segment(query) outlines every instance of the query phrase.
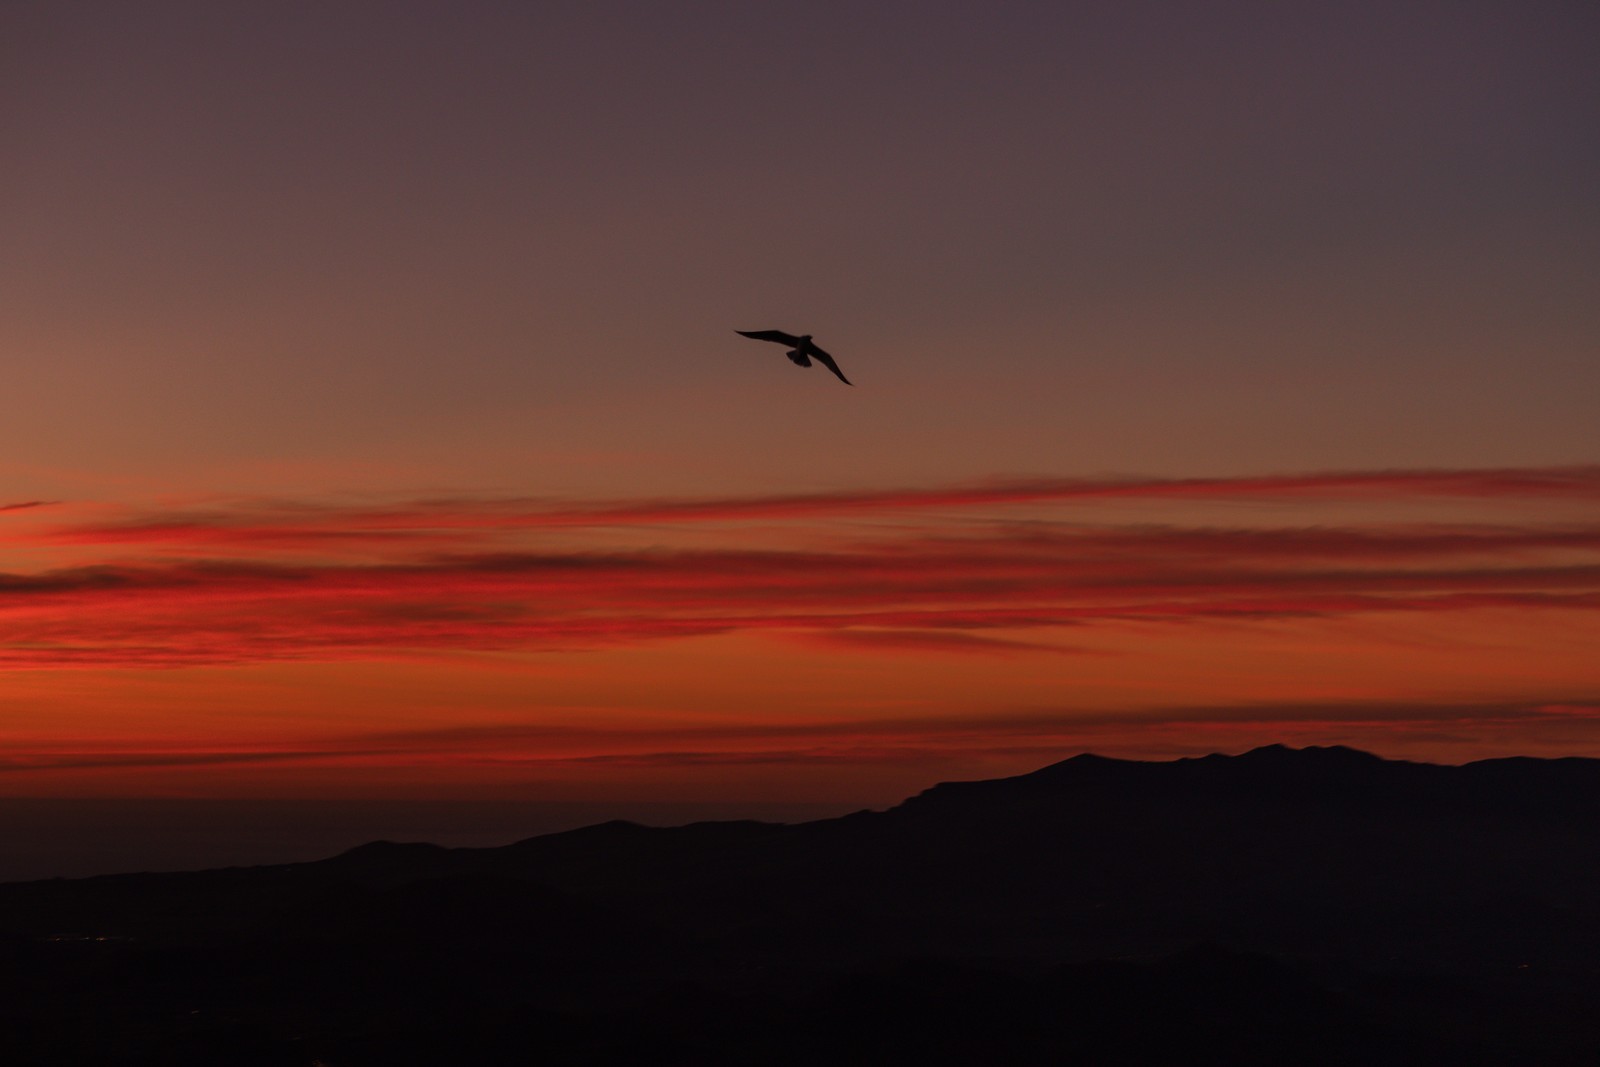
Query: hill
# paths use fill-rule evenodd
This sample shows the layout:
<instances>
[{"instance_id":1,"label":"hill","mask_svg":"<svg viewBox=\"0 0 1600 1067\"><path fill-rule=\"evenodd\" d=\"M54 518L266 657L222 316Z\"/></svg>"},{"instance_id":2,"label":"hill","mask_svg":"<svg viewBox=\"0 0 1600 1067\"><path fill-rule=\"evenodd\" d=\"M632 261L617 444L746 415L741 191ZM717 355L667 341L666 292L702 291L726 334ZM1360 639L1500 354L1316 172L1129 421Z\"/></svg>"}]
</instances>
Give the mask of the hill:
<instances>
[{"instance_id":1,"label":"hill","mask_svg":"<svg viewBox=\"0 0 1600 1067\"><path fill-rule=\"evenodd\" d=\"M317 863L0 885L0 1032L14 1063L302 1064L487 1063L1036 1063L1578 1064L1600 1056L1600 760L1503 759L1453 767L1385 760L1346 748L1273 748L1159 763L1080 756L1014 779L940 784L889 810L791 826L739 821L660 829L615 822L485 850L374 842Z\"/></svg>"}]
</instances>

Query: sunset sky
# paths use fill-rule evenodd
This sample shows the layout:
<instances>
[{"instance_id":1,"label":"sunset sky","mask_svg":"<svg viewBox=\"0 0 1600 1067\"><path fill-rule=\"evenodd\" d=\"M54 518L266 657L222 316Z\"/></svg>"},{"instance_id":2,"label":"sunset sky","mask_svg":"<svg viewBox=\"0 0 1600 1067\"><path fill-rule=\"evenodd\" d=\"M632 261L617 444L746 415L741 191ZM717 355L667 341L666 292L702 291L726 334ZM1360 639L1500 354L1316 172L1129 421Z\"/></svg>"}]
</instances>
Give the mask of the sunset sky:
<instances>
[{"instance_id":1,"label":"sunset sky","mask_svg":"<svg viewBox=\"0 0 1600 1067\"><path fill-rule=\"evenodd\" d=\"M1158 758L1273 744L1353 744L1385 755L1452 761L1508 754L1600 756L1600 6L1580 2L1130 3L158 3L7 3L0 18L0 331L0 797L417 798L884 804L941 780L1021 772L1081 751ZM733 330L813 332L856 387Z\"/></svg>"}]
</instances>

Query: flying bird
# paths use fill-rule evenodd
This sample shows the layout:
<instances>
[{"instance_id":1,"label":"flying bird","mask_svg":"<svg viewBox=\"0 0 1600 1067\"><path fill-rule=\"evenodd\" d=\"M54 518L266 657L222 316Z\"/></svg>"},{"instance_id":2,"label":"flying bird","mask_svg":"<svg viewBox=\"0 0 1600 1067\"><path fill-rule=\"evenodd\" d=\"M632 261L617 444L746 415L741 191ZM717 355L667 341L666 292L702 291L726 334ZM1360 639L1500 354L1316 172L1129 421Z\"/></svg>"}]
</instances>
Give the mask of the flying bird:
<instances>
[{"instance_id":1,"label":"flying bird","mask_svg":"<svg viewBox=\"0 0 1600 1067\"><path fill-rule=\"evenodd\" d=\"M795 364L802 367L809 367L813 358L824 366L847 385L854 385L842 373L832 357L813 343L811 335L795 336L779 330L765 330L761 331L734 331L749 338L780 343L790 347L787 356Z\"/></svg>"}]
</instances>

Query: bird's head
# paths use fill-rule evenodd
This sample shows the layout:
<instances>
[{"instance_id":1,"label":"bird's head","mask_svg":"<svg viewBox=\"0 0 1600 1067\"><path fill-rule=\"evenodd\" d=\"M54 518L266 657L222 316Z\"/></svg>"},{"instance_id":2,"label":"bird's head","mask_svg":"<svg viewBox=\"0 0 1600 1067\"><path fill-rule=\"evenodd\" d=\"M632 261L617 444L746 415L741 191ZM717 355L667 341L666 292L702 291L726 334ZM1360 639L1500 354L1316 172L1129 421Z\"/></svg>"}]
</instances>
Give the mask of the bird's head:
<instances>
[{"instance_id":1,"label":"bird's head","mask_svg":"<svg viewBox=\"0 0 1600 1067\"><path fill-rule=\"evenodd\" d=\"M812 335L806 334L808 335L801 335L799 339L800 344L803 345L810 342L812 339Z\"/></svg>"}]
</instances>

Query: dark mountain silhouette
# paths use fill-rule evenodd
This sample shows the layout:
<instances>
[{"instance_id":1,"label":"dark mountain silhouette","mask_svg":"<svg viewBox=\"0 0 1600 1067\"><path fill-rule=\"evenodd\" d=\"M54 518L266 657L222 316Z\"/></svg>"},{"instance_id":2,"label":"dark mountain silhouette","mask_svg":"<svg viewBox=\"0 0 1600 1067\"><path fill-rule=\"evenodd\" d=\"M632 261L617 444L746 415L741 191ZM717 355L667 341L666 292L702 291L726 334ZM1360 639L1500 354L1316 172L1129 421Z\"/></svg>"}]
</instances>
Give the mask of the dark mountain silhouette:
<instances>
[{"instance_id":1,"label":"dark mountain silhouette","mask_svg":"<svg viewBox=\"0 0 1600 1067\"><path fill-rule=\"evenodd\" d=\"M1502 759L1455 767L1391 761L1346 748L1272 748L1155 764L1081 756L1017 778L940 784L890 810L792 826L735 821L656 829L618 821L485 850L374 842L317 863L0 885L0 1050L11 1062L203 1064L596 1063L1595 1064L1600 1050L1600 760Z\"/></svg>"}]
</instances>

